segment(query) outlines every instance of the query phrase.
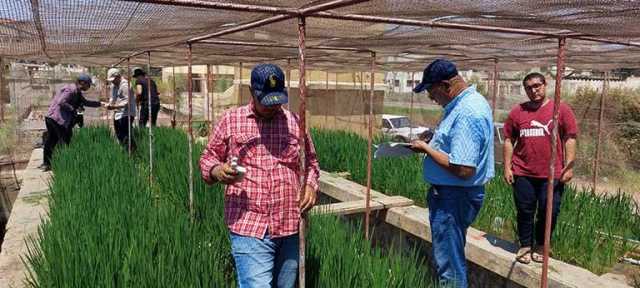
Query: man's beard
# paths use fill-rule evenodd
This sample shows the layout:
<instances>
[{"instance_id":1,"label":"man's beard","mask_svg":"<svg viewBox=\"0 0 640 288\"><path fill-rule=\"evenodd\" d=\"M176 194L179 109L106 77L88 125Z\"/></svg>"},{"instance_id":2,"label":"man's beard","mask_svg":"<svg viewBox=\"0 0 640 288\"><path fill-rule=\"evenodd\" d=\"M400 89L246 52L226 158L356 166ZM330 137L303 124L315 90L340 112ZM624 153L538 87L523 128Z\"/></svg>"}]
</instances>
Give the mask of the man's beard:
<instances>
[{"instance_id":1,"label":"man's beard","mask_svg":"<svg viewBox=\"0 0 640 288\"><path fill-rule=\"evenodd\" d=\"M543 98L539 100L532 100L526 103L526 107L531 110L536 110L540 108L545 101L546 98Z\"/></svg>"}]
</instances>

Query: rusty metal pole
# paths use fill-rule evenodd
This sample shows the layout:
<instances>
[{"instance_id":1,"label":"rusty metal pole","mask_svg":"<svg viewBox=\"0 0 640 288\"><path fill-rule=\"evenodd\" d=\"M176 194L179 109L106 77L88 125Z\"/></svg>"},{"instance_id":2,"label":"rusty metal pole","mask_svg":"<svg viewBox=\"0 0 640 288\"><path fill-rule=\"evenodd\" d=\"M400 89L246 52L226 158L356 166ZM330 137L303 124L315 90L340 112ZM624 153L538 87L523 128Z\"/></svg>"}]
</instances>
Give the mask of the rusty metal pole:
<instances>
[{"instance_id":1,"label":"rusty metal pole","mask_svg":"<svg viewBox=\"0 0 640 288\"><path fill-rule=\"evenodd\" d=\"M329 90L329 73L330 72L326 71L325 94L325 98L324 96L323 99L327 99ZM325 130L328 123L328 118L329 110L327 105L323 105L325 106L325 119L323 125L322 125Z\"/></svg>"},{"instance_id":2,"label":"rusty metal pole","mask_svg":"<svg viewBox=\"0 0 640 288\"><path fill-rule=\"evenodd\" d=\"M173 108L171 124L172 128L175 128L176 126L177 103L177 98L175 78L175 66L172 66L172 88Z\"/></svg>"},{"instance_id":3,"label":"rusty metal pole","mask_svg":"<svg viewBox=\"0 0 640 288\"><path fill-rule=\"evenodd\" d=\"M151 52L147 51L147 76L146 74L147 79L148 109L148 117L147 117L149 125L148 131L149 151L149 164L150 172L149 170L150 183L153 182L153 143L152 116L151 81L151 75L150 77L151 69L151 62L150 53Z\"/></svg>"},{"instance_id":4,"label":"rusty metal pole","mask_svg":"<svg viewBox=\"0 0 640 288\"><path fill-rule=\"evenodd\" d=\"M337 97L338 89L338 81L339 75L340 74L336 73L335 89L334 91L333 104L334 118L334 125L333 129L336 130L337 130L338 124L337 125L338 114L337 101L338 95Z\"/></svg>"},{"instance_id":5,"label":"rusty metal pole","mask_svg":"<svg viewBox=\"0 0 640 288\"><path fill-rule=\"evenodd\" d=\"M218 65L215 65L215 70L213 75L212 76L212 83L211 81L212 87L212 92L210 100L211 104L210 102L211 108L210 106L211 112L211 129L213 129L213 124L215 121L215 92L217 84L217 82L216 78L219 74Z\"/></svg>"},{"instance_id":6,"label":"rusty metal pole","mask_svg":"<svg viewBox=\"0 0 640 288\"><path fill-rule=\"evenodd\" d=\"M375 86L374 78L376 53L371 51L371 76L369 100L368 115L368 144L367 167L367 187L365 199L365 239L369 239L369 233L370 219L371 209L370 205L371 195L372 165L373 125L374 120L373 113L374 90Z\"/></svg>"},{"instance_id":7,"label":"rusty metal pole","mask_svg":"<svg viewBox=\"0 0 640 288\"><path fill-rule=\"evenodd\" d=\"M239 102L238 106L242 106L243 104L243 91L242 87L243 77L243 64L241 61L239 64Z\"/></svg>"},{"instance_id":8,"label":"rusty metal pole","mask_svg":"<svg viewBox=\"0 0 640 288\"><path fill-rule=\"evenodd\" d=\"M353 88L353 92L357 94L357 77L355 72L352 72ZM357 105L349 105L351 106L351 110L349 115L348 116L349 121L347 122L350 124L352 124L354 112L354 110ZM350 95L349 98L349 104L350 104L354 101L351 99L358 98L351 95ZM350 130L354 128L353 127L349 127ZM358 129L358 133L361 132L359 128Z\"/></svg>"},{"instance_id":9,"label":"rusty metal pole","mask_svg":"<svg viewBox=\"0 0 640 288\"><path fill-rule=\"evenodd\" d=\"M604 109L605 99L607 95L609 86L609 73L607 70L604 74L604 78L602 92L601 96L600 103L599 117L597 127L597 138L595 152L595 157L593 167L593 176L592 183L594 192L596 191L598 178L599 167L601 143L602 133L602 124L604 117Z\"/></svg>"},{"instance_id":10,"label":"rusty metal pole","mask_svg":"<svg viewBox=\"0 0 640 288\"><path fill-rule=\"evenodd\" d=\"M498 91L499 72L498 71L498 60L494 58L494 64L493 81L492 85L493 85L492 93L492 97L491 102L492 100L491 108L492 106L492 115L495 122L496 120L496 102Z\"/></svg>"},{"instance_id":11,"label":"rusty metal pole","mask_svg":"<svg viewBox=\"0 0 640 288\"><path fill-rule=\"evenodd\" d=\"M287 66L286 71L287 85L288 91L290 92L292 91L291 80L291 59L289 58L287 58ZM285 105L286 110L287 109L290 109L290 101L288 101ZM291 99L292 98L288 99L291 100Z\"/></svg>"},{"instance_id":12,"label":"rusty metal pole","mask_svg":"<svg viewBox=\"0 0 640 288\"><path fill-rule=\"evenodd\" d=\"M188 65L187 81L188 97L188 157L189 179L188 181L189 185L189 206L190 214L192 221L194 218L194 207L193 182L193 163L192 159L193 141L194 141L193 136L192 119L193 113L192 100L193 96L192 69L192 46L189 42L188 45L187 59Z\"/></svg>"},{"instance_id":13,"label":"rusty metal pole","mask_svg":"<svg viewBox=\"0 0 640 288\"><path fill-rule=\"evenodd\" d=\"M363 110L359 111L362 113L362 126L366 126L367 124L367 116L366 107L364 106L365 100L364 81L364 72L362 71L360 71L360 88L359 92L360 100L363 105L362 106Z\"/></svg>"},{"instance_id":14,"label":"rusty metal pole","mask_svg":"<svg viewBox=\"0 0 640 288\"><path fill-rule=\"evenodd\" d=\"M0 57L0 123L4 123L5 121L4 100L3 90L4 92L4 80L3 82L4 74L4 66L3 59L4 58Z\"/></svg>"},{"instance_id":15,"label":"rusty metal pole","mask_svg":"<svg viewBox=\"0 0 640 288\"><path fill-rule=\"evenodd\" d=\"M212 92L212 76L211 65L207 64L206 65L207 81L205 99L205 105L203 106L208 107L205 109L206 113L206 118L208 125L208 127L211 123L211 117L210 104Z\"/></svg>"},{"instance_id":16,"label":"rusty metal pole","mask_svg":"<svg viewBox=\"0 0 640 288\"><path fill-rule=\"evenodd\" d=\"M409 114L410 120L410 126L409 141L414 140L412 139L413 131L412 133L414 121L414 102L415 92L414 94L413 89L415 86L415 72L411 72L411 89L412 87L410 102L410 116Z\"/></svg>"},{"instance_id":17,"label":"rusty metal pole","mask_svg":"<svg viewBox=\"0 0 640 288\"><path fill-rule=\"evenodd\" d=\"M105 67L105 74L103 92L104 92L103 99L107 102L111 101L110 100L109 91L109 84L108 77L107 73L109 68L107 67ZM105 111L100 111L101 115L100 117L104 119L101 120L104 120L104 125L108 125L109 114L107 109L104 115L104 118L101 116L103 116L102 113Z\"/></svg>"},{"instance_id":18,"label":"rusty metal pole","mask_svg":"<svg viewBox=\"0 0 640 288\"><path fill-rule=\"evenodd\" d=\"M541 287L545 288L548 287L548 277L549 255L551 235L551 222L552 214L555 168L555 164L557 156L558 126L560 100L561 96L561 84L564 73L566 38L559 38L559 44L558 48L555 90L553 116L553 129L551 139L552 150L549 165L549 171L547 189L547 198L546 205L545 226L543 260L543 267L542 272Z\"/></svg>"},{"instance_id":19,"label":"rusty metal pole","mask_svg":"<svg viewBox=\"0 0 640 288\"><path fill-rule=\"evenodd\" d=\"M132 136L131 125L132 127L131 118L131 109L133 90L131 86L131 75L130 62L130 58L127 58L127 83L129 95L128 96L127 110L128 134L128 154L131 155L132 151L132 145L131 140ZM114 118L115 120L115 115Z\"/></svg>"},{"instance_id":20,"label":"rusty metal pole","mask_svg":"<svg viewBox=\"0 0 640 288\"><path fill-rule=\"evenodd\" d=\"M306 72L305 61L305 50L306 26L304 17L299 17L298 30L299 37L298 41L299 47L299 98L300 102L299 107L299 123L301 144L300 155L300 179L301 183L300 191L301 199L305 192L307 179L306 166L306 93L307 93L305 76ZM306 226L307 218L306 213L301 214L299 229L299 288L305 288L305 281L306 243Z\"/></svg>"}]
</instances>

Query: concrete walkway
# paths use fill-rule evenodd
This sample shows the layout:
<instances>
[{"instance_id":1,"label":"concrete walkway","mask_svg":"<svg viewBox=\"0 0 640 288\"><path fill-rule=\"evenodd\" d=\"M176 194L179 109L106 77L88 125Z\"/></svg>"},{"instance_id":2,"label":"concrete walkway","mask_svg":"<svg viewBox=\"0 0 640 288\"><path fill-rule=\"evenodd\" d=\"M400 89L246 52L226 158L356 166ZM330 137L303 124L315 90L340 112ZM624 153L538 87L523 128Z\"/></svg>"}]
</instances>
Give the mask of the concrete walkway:
<instances>
[{"instance_id":1,"label":"concrete walkway","mask_svg":"<svg viewBox=\"0 0 640 288\"><path fill-rule=\"evenodd\" d=\"M36 237L38 228L43 220L47 218L48 208L48 200L50 173L43 172L37 168L42 162L43 153L42 149L35 149L33 152L27 167L22 174L23 183L17 198L15 202L6 228L6 232L0 255L0 287L24 287L26 276L26 271L23 261L27 252L27 242L30 237Z\"/></svg>"}]
</instances>

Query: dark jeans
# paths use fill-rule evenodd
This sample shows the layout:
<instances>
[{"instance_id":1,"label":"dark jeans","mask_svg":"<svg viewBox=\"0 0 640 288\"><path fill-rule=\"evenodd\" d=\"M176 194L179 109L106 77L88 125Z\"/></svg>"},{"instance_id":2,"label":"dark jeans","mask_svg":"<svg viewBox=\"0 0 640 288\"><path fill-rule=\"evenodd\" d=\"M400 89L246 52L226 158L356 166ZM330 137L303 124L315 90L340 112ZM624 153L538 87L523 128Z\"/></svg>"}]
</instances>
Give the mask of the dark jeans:
<instances>
[{"instance_id":1,"label":"dark jeans","mask_svg":"<svg viewBox=\"0 0 640 288\"><path fill-rule=\"evenodd\" d=\"M140 113L139 126L144 127L145 127L148 121L149 117L149 106L146 104L142 104L140 109ZM155 127L157 122L157 118L160 108L160 104L153 104L151 107L151 126Z\"/></svg>"},{"instance_id":2,"label":"dark jeans","mask_svg":"<svg viewBox=\"0 0 640 288\"><path fill-rule=\"evenodd\" d=\"M546 209L547 189L548 183L547 179L521 176L514 176L514 194L515 204L517 211L517 227L519 240L521 247L532 247L532 245L544 245L544 236ZM555 179L554 183L552 219L551 228L552 234L555 227L560 208L562 197L564 190L564 184ZM537 219L534 226L534 217Z\"/></svg>"},{"instance_id":3,"label":"dark jeans","mask_svg":"<svg viewBox=\"0 0 640 288\"><path fill-rule=\"evenodd\" d=\"M132 125L134 121L135 117L131 117L127 118L128 117L123 117L117 120L114 120L114 128L117 138L119 142L123 147L128 148L129 127L131 130L131 145L133 150L135 150L135 142L133 138L134 131ZM131 123L131 127L127 126Z\"/></svg>"},{"instance_id":4,"label":"dark jeans","mask_svg":"<svg viewBox=\"0 0 640 288\"><path fill-rule=\"evenodd\" d=\"M47 130L47 134L44 140L44 155L43 164L49 166L51 165L51 159L55 148L59 141L61 141L65 144L69 144L72 136L72 128L67 128L59 124L52 119L45 116L45 122Z\"/></svg>"},{"instance_id":5,"label":"dark jeans","mask_svg":"<svg viewBox=\"0 0 640 288\"><path fill-rule=\"evenodd\" d=\"M433 257L440 284L447 287L468 288L466 261L464 250L466 242L466 235L467 229L477 216L481 208L484 198L484 186L468 187L444 186L432 186L427 196L431 229Z\"/></svg>"}]
</instances>

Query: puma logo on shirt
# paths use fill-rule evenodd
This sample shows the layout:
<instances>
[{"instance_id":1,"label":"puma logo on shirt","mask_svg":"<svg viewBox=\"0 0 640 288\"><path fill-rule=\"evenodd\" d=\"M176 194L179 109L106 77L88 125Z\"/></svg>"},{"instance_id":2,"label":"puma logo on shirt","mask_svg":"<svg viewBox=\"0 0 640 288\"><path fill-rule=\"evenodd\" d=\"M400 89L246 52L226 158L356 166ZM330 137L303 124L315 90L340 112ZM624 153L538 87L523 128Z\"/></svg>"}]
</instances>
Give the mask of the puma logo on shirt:
<instances>
[{"instance_id":1,"label":"puma logo on shirt","mask_svg":"<svg viewBox=\"0 0 640 288\"><path fill-rule=\"evenodd\" d=\"M555 172L554 178L560 178L564 159L564 144L568 138L577 138L578 129L574 113L568 105L561 102L559 108L559 117L552 121L554 113L554 104L551 100L547 105L543 105L537 109L531 109L527 102L514 106L505 122L504 127L505 138L510 139L514 145L512 160L513 175L541 178L548 178L549 160L552 150L551 139L556 127L558 139L557 144L558 157L556 159Z\"/></svg>"},{"instance_id":2,"label":"puma logo on shirt","mask_svg":"<svg viewBox=\"0 0 640 288\"><path fill-rule=\"evenodd\" d=\"M549 127L553 120L549 120L545 126L541 123L535 120L531 120L530 125L533 127L537 127L535 128L531 128L521 129L520 132L520 137L540 137L545 136L545 131L549 136L550 134Z\"/></svg>"}]
</instances>

